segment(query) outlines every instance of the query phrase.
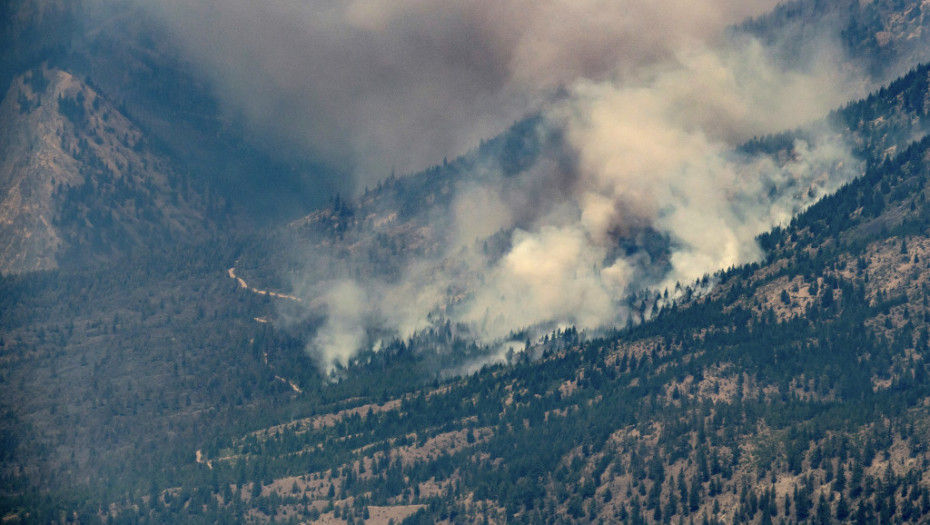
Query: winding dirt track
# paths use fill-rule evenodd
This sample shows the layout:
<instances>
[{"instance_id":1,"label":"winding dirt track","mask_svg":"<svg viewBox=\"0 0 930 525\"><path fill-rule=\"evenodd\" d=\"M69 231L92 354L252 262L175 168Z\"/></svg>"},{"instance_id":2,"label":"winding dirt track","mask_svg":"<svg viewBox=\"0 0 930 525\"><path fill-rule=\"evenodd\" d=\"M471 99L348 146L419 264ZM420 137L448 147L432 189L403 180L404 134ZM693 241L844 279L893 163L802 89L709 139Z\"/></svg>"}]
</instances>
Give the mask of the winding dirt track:
<instances>
[{"instance_id":1,"label":"winding dirt track","mask_svg":"<svg viewBox=\"0 0 930 525\"><path fill-rule=\"evenodd\" d=\"M237 281L241 288L260 295L264 295L299 302L303 300L294 296L255 288L248 285L245 280L235 274L235 267L228 269L228 276ZM286 384L295 392L302 393L302 389L293 381L275 374L275 379ZM264 317L255 317L254 321L264 324L268 322ZM263 357L264 363L269 366L267 352ZM198 450L198 462L201 462L199 454L202 452Z\"/></svg>"},{"instance_id":2,"label":"winding dirt track","mask_svg":"<svg viewBox=\"0 0 930 525\"><path fill-rule=\"evenodd\" d=\"M228 270L228 276L238 282L240 287L254 293L298 302L302 302L302 299L295 296L260 289L249 286L244 279L236 275L234 266Z\"/></svg>"}]
</instances>

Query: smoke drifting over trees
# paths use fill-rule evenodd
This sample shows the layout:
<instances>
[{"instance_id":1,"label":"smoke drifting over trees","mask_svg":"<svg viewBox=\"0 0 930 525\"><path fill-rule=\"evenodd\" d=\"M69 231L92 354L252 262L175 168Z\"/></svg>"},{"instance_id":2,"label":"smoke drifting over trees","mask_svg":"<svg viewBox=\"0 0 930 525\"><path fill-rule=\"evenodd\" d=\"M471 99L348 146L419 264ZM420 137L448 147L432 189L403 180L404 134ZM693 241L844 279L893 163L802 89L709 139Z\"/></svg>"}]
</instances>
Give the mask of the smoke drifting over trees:
<instances>
[{"instance_id":1,"label":"smoke drifting over trees","mask_svg":"<svg viewBox=\"0 0 930 525\"><path fill-rule=\"evenodd\" d=\"M324 304L328 316L311 347L325 363L344 362L360 348L377 344L369 327L403 336L428 325L431 313L468 325L486 342L499 341L514 330L544 322L595 328L628 321L627 296L643 289L661 290L761 256L754 238L859 174L859 164L833 130L794 145L791 159L737 154L736 146L754 136L786 130L814 121L864 89L843 69L844 59L828 37L820 37L800 69L771 58L767 47L747 35L724 31L729 25L771 9L775 2L571 2L433 2L259 3L235 1L212 5L165 0L147 7L171 28L183 48L209 74L230 111L242 114L259 133L269 133L285 144L354 168L356 189L380 180L393 165L406 172L462 152L532 111L542 115L539 133L559 133L567 162L541 161L513 176L490 164L456 182L452 206L432 222L433 233L442 232L440 251L414 260L399 279L340 275L321 283L307 277L294 286ZM658 258L647 249L617 249L620 242L637 247L644 235L664 239L668 252ZM507 236L504 252L492 258L478 248L481 241L501 232ZM320 254L308 254L309 265L320 265Z\"/></svg>"}]
</instances>

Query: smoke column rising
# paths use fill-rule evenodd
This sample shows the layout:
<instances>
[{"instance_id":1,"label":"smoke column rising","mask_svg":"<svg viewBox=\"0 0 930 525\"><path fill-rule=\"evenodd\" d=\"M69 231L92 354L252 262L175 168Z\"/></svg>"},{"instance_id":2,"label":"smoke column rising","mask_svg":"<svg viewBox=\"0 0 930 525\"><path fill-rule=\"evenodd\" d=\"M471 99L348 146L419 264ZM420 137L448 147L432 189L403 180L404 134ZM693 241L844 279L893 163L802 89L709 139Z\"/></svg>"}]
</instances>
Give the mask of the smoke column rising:
<instances>
[{"instance_id":1,"label":"smoke column rising","mask_svg":"<svg viewBox=\"0 0 930 525\"><path fill-rule=\"evenodd\" d=\"M797 144L797 158L778 168L766 159L745 159L735 155L734 146L756 135L791 128L824 115L829 108L849 98L838 73L825 67L819 75L803 75L781 71L771 66L762 48L753 40L743 40L739 48L690 50L679 55L674 65L642 84L629 84L579 82L559 115L579 156L580 183L579 187L580 221L591 239L601 239L633 218L648 221L656 229L669 235L677 248L672 257L671 281L689 282L708 272L753 260L760 254L752 238L791 216L854 176L856 171L835 172L836 165L854 166L844 145L831 142L827 134L810 150L811 144ZM813 193L807 192L811 185L817 185Z\"/></svg>"},{"instance_id":2,"label":"smoke column rising","mask_svg":"<svg viewBox=\"0 0 930 525\"><path fill-rule=\"evenodd\" d=\"M634 291L673 289L724 268L757 260L762 255L754 237L784 221L859 174L859 166L839 137L828 130L811 142L796 141L792 158L778 163L766 156L752 157L737 153L735 145L757 134L792 127L822 115L850 94L833 88L838 75L824 68L821 75L800 75L779 71L769 64L761 47L749 40L740 48L689 50L639 82L579 80L565 98L548 109L544 125L560 128L575 161L569 166L542 161L513 179L488 166L478 176L460 181L443 258L418 260L399 281L372 279L356 284L370 291L361 317L402 337L429 326L429 314L452 302L448 289L467 291L446 313L451 320L468 325L484 343L504 342L513 331L543 323L592 329L625 323L632 316L625 299ZM354 354L360 346L340 346L339 325L330 321L310 347L329 365ZM669 240L668 261L654 260L647 252L616 253L616 243L648 231ZM487 258L474 242L499 231L510 232L507 251L499 258ZM335 319L351 295L329 293Z\"/></svg>"},{"instance_id":3,"label":"smoke column rising","mask_svg":"<svg viewBox=\"0 0 930 525\"><path fill-rule=\"evenodd\" d=\"M560 130L570 163L545 158L518 176L506 177L498 166L486 165L457 182L454 204L431 227L444 246L440 254L414 260L400 278L359 279L345 274L324 282L300 277L294 288L325 306L326 319L310 347L327 369L375 343L371 331L406 336L429 325L431 314L438 312L470 327L484 343L503 342L511 331L545 322L593 329L627 321L630 315L624 299L633 291L668 288L761 256L755 236L782 222L859 173L845 145L828 131L810 143L796 143L794 157L782 163L736 154L735 146L754 136L789 129L824 116L828 110L858 94L836 64L844 63L825 38L818 42L817 63L801 72L776 66L762 46L750 38L723 34L725 26L771 9L775 2L648 0L510 1L441 2L422 0L375 0L334 3L230 0L221 4L162 0L151 7L214 82L230 110L244 115L255 129L334 162L355 166L355 188L380 180L391 166L410 171L458 154L531 111L542 111L545 128ZM645 235L662 236L669 244L668 260L656 260L646 251L618 252L617 241ZM505 253L489 258L475 243L499 232L509 235ZM316 254L307 267L320 264Z\"/></svg>"}]
</instances>

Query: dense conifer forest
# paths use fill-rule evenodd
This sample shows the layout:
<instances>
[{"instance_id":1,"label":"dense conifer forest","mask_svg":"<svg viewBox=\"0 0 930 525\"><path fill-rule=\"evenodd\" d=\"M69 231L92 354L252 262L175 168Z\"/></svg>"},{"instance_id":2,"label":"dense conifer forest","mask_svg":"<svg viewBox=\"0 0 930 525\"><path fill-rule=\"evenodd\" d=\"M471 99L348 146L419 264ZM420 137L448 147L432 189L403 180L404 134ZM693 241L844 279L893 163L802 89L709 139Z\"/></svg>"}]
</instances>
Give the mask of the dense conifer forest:
<instances>
[{"instance_id":1,"label":"dense conifer forest","mask_svg":"<svg viewBox=\"0 0 930 525\"><path fill-rule=\"evenodd\" d=\"M539 163L573 162L565 137L536 113L462 156L412 175L390 176L353 197L266 182L291 170L323 170L304 159L274 160L219 117L217 102L176 57L158 59L144 44L121 49L118 34L102 32L82 41L77 19L65 9L50 9L43 24L60 24L61 35L19 26L0 34L0 85L23 84L16 108L27 118L44 105L68 127L60 147L80 163L80 183L55 187L53 223L71 244L51 269L0 274L0 519L5 523L356 523L900 524L930 522L930 135L930 64L914 65L901 77L805 126L746 141L732 155L782 163L826 139L848 147L860 176L757 239L762 257L665 290L644 289L625 299L629 322L604 329L513 327L502 354L499 342L483 344L470 327L438 314L411 335L377 334L381 343L329 368L309 346L325 321L320 307L296 316L293 275L303 272L323 281L343 274L396 281L417 257L434 256L448 226L435 218L454 204L459 183L493 163L506 178L522 176ZM838 12L819 1L790 2L735 29L769 41L785 59L797 51L784 28L801 35L826 19L842 28L842 47L876 78L894 74L890 65L923 49L923 10L912 2L842 2ZM664 272L675 242L645 226L618 241L617 251L640 250ZM493 261L508 250L511 230L482 238L481 254ZM161 178L147 178L98 156L103 147L124 155ZM127 81L100 60L99 49L122 57L136 68ZM41 99L55 78L73 83L77 94ZM325 248L325 265L308 269L300 258ZM316 211L280 226L280 218L303 206ZM278 210L262 215L277 192L289 194ZM229 188L248 179L249 201ZM378 229L377 219L389 215L396 224Z\"/></svg>"}]
</instances>

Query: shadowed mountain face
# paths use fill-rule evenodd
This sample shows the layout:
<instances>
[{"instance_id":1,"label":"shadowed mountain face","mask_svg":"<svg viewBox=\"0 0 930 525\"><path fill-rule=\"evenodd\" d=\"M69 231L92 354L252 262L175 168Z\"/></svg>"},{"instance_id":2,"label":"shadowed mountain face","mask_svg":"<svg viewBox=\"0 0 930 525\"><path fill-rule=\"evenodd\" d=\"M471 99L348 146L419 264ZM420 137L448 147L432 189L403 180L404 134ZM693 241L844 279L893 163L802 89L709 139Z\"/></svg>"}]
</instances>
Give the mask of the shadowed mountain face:
<instances>
[{"instance_id":1,"label":"shadowed mountain face","mask_svg":"<svg viewBox=\"0 0 930 525\"><path fill-rule=\"evenodd\" d=\"M17 0L2 5L4 23L0 31L0 89L4 97L4 195L22 179L42 190L28 191L19 208L36 210L33 218L3 218L17 230L5 247L21 242L25 248L15 250L20 261L3 265L3 271L18 271L113 259L141 246L141 241L185 242L204 238L218 226L242 228L297 216L318 206L339 187L337 172L251 132L232 111L223 111L208 82L180 52L175 39L147 13L130 4L96 0L73 2ZM44 152L51 158L41 161L32 148L54 148L43 142L56 143L61 152ZM61 113L57 98L63 88L71 98L82 92L83 102L66 99ZM50 200L49 176L62 185L56 197ZM83 192L77 198L88 201L67 203L66 190ZM63 226L55 221L68 221L66 239L51 231ZM133 217L126 200L139 200L136 211L147 215ZM126 222L125 231L105 233L106 228ZM121 181L119 188L108 188L111 181ZM111 212L117 217L111 224L105 216ZM11 189L10 198L24 197ZM62 88L62 73L70 85ZM67 205L87 210L63 210ZM67 251L66 261L55 255ZM53 177L41 170L57 170ZM64 143L73 137L72 148Z\"/></svg>"},{"instance_id":2,"label":"shadowed mountain face","mask_svg":"<svg viewBox=\"0 0 930 525\"><path fill-rule=\"evenodd\" d=\"M262 69L269 77L217 87L218 79L232 83L238 71L210 69L210 57L188 55L191 35L170 16L184 6L13 1L3 5L2 77L8 85L0 103L0 518L9 523L922 523L930 516L930 67L926 61L925 7L915 2L790 2L668 60L569 83L543 97L535 111L462 155L415 174L356 175L360 190L325 168L327 159L282 142L229 89L291 79L304 104L322 103L301 87L302 75L281 76L280 61ZM423 29L397 26L397 12L422 15L416 4L350 9L356 38L392 27L402 35L424 37ZM280 20L279 8L243 4L216 19L241 21L258 10L265 22ZM270 115L282 114L290 89L269 89ZM301 9L281 28L282 41L307 22ZM263 58L248 38L223 41ZM497 20L475 24L494 37Z\"/></svg>"},{"instance_id":3,"label":"shadowed mountain face","mask_svg":"<svg viewBox=\"0 0 930 525\"><path fill-rule=\"evenodd\" d=\"M166 159L151 152L143 132L98 92L66 71L37 68L15 79L0 107L4 122L12 123L0 130L0 177L3 193L0 215L2 246L0 265L4 272L22 272L110 260L121 254L148 246L204 239L215 227L209 217L211 209L217 205L191 189L190 181L181 180Z\"/></svg>"}]
</instances>

